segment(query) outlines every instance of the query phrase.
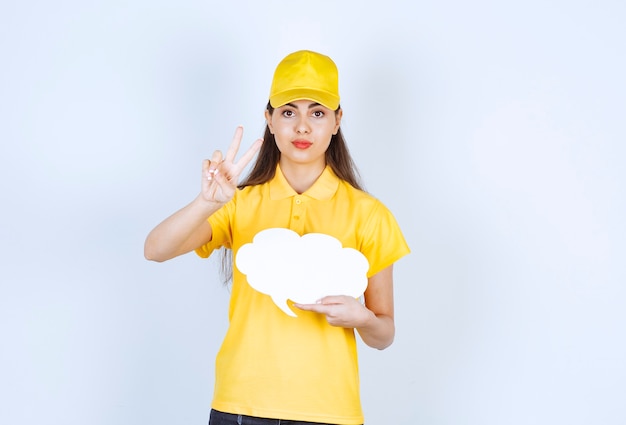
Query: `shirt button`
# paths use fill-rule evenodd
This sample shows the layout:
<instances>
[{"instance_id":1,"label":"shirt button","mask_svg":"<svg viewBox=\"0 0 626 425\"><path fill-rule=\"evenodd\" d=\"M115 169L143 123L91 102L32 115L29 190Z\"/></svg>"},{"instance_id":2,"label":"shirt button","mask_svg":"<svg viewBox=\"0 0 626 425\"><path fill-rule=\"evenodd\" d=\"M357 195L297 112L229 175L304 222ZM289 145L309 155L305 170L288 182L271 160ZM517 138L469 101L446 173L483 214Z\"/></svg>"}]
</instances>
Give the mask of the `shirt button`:
<instances>
[{"instance_id":1,"label":"shirt button","mask_svg":"<svg viewBox=\"0 0 626 425\"><path fill-rule=\"evenodd\" d=\"M297 199L296 198L295 203L299 205L299 203L300 205L302 201L301 200L301 199Z\"/></svg>"}]
</instances>

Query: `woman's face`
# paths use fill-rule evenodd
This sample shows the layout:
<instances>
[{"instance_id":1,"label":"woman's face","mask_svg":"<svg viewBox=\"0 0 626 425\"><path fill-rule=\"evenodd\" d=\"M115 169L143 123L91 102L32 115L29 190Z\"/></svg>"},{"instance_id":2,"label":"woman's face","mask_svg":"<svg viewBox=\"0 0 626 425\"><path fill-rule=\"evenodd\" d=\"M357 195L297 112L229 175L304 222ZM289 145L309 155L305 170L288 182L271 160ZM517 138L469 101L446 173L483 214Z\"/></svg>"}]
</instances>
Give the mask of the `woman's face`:
<instances>
[{"instance_id":1,"label":"woman's face","mask_svg":"<svg viewBox=\"0 0 626 425\"><path fill-rule=\"evenodd\" d=\"M339 128L342 114L341 110L336 112L310 100L297 100L275 109L272 114L265 112L267 123L271 132L275 138L277 147L281 153L280 163L283 168L295 165L311 165L323 168L325 164L325 153L330 143L332 135L336 134Z\"/></svg>"}]
</instances>

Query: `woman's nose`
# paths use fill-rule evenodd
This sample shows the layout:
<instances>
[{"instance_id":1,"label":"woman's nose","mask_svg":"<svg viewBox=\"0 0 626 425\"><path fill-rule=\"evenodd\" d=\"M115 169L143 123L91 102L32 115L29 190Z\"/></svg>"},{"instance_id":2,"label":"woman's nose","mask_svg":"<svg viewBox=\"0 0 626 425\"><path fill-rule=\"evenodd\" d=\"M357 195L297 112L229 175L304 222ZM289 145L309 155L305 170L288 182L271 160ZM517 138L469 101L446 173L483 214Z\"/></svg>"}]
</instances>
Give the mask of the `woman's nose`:
<instances>
[{"instance_id":1,"label":"woman's nose","mask_svg":"<svg viewBox=\"0 0 626 425\"><path fill-rule=\"evenodd\" d=\"M308 121L306 117L302 117L298 120L297 125L297 131L299 134L303 134L311 132L310 131L310 127Z\"/></svg>"}]
</instances>

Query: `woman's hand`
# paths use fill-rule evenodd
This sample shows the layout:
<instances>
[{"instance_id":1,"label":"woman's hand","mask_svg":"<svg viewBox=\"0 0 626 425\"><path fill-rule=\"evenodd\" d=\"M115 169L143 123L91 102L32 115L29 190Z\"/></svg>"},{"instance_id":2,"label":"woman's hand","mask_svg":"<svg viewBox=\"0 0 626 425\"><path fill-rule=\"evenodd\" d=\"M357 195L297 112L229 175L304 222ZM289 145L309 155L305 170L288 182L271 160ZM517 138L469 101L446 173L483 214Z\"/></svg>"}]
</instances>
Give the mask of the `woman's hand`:
<instances>
[{"instance_id":1,"label":"woman's hand","mask_svg":"<svg viewBox=\"0 0 626 425\"><path fill-rule=\"evenodd\" d=\"M244 129L240 126L237 128L230 146L224 159L221 151L215 151L210 160L203 160L203 166L201 192L200 196L204 201L215 203L222 205L228 202L234 195L239 180L239 176L261 147L263 140L258 138L244 155L236 162L234 162L239 149Z\"/></svg>"},{"instance_id":2,"label":"woman's hand","mask_svg":"<svg viewBox=\"0 0 626 425\"><path fill-rule=\"evenodd\" d=\"M367 288L364 295L365 305L361 304L357 299L349 296L326 296L314 304L294 304L300 309L324 314L330 325L348 328L356 328L364 342L369 346L379 349L383 349L389 346L393 341L395 333L393 295L393 264L369 278Z\"/></svg>"},{"instance_id":3,"label":"woman's hand","mask_svg":"<svg viewBox=\"0 0 626 425\"><path fill-rule=\"evenodd\" d=\"M349 328L359 328L365 326L375 318L374 312L369 310L356 299L352 297L343 295L327 296L321 299L315 304L294 304L297 308L308 311L324 314L329 324L335 326Z\"/></svg>"},{"instance_id":4,"label":"woman's hand","mask_svg":"<svg viewBox=\"0 0 626 425\"><path fill-rule=\"evenodd\" d=\"M147 237L144 246L144 254L147 260L164 261L186 253L201 246L212 239L212 229L206 218L218 210L233 197L240 173L252 159L262 144L262 139L258 139L241 158L238 162L234 163L235 157L239 148L243 132L242 127L238 127L227 153L226 158L222 160L222 154L218 150L214 153L212 159L204 161L201 193L189 204L167 218L153 229Z\"/></svg>"}]
</instances>

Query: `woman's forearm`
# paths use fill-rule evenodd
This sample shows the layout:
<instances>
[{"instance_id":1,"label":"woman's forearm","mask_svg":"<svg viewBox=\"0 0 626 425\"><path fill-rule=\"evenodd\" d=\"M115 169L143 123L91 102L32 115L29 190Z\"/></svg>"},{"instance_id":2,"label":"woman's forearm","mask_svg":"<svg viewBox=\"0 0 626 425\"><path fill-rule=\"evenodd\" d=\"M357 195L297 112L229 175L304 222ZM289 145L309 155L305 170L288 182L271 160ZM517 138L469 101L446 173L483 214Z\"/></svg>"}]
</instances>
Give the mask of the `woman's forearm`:
<instances>
[{"instance_id":1,"label":"woman's forearm","mask_svg":"<svg viewBox=\"0 0 626 425\"><path fill-rule=\"evenodd\" d=\"M192 250L211 240L212 232L207 218L222 207L222 203L208 202L199 196L192 202L163 221L150 232L146 239L144 247L144 255L146 259L159 262L165 261Z\"/></svg>"},{"instance_id":2,"label":"woman's forearm","mask_svg":"<svg viewBox=\"0 0 626 425\"><path fill-rule=\"evenodd\" d=\"M372 311L372 318L363 326L356 328L363 341L370 347L382 350L391 345L394 339L395 333L395 326L393 318L381 314L376 316Z\"/></svg>"}]
</instances>

